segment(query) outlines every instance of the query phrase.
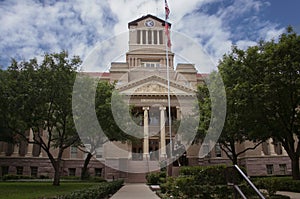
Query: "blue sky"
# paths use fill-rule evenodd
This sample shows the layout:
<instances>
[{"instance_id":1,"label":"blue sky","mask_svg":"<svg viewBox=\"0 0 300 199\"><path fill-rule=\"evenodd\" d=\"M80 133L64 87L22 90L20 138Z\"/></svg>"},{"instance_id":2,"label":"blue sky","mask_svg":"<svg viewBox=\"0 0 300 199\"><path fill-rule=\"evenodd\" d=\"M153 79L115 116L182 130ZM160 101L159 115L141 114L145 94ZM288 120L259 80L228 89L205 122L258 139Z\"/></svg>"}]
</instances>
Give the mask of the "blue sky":
<instances>
[{"instance_id":1,"label":"blue sky","mask_svg":"<svg viewBox=\"0 0 300 199\"><path fill-rule=\"evenodd\" d=\"M78 55L83 59L94 49L95 45L113 36L127 31L127 23L147 14L151 14L164 18L164 0L90 0L86 1L80 0L66 0L60 1L48 0L0 0L0 66L6 68L10 63L10 59L25 60L36 57L40 59L45 52L49 53L67 50L70 55ZM261 39L266 40L275 39L282 33L288 25L292 25L296 31L300 33L300 15L297 10L300 6L300 1L296 0L190 0L186 1L180 0L167 0L171 11L170 18L172 29L188 36L206 51L215 63L226 53L230 51L232 44L244 49L254 44Z\"/></svg>"}]
</instances>

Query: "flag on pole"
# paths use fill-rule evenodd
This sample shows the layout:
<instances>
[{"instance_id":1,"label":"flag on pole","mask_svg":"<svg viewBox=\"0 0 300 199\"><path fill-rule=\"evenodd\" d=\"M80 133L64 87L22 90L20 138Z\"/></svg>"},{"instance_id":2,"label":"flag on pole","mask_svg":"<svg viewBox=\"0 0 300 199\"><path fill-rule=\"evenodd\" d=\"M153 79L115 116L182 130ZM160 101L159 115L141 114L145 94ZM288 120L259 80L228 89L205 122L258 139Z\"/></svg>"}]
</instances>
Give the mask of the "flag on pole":
<instances>
[{"instance_id":1,"label":"flag on pole","mask_svg":"<svg viewBox=\"0 0 300 199\"><path fill-rule=\"evenodd\" d=\"M170 34L169 30L169 26L167 22L165 22L165 33L167 37L167 45L170 49L171 45Z\"/></svg>"},{"instance_id":2,"label":"flag on pole","mask_svg":"<svg viewBox=\"0 0 300 199\"><path fill-rule=\"evenodd\" d=\"M165 19L167 20L169 18L170 10L168 6L167 0L165 0L165 16L166 14Z\"/></svg>"},{"instance_id":3,"label":"flag on pole","mask_svg":"<svg viewBox=\"0 0 300 199\"><path fill-rule=\"evenodd\" d=\"M168 17L169 19L170 10L168 6L167 0L165 0L165 33L167 37L168 41L167 40L167 45L170 49L171 45L170 34L169 29L169 25L167 21Z\"/></svg>"}]
</instances>

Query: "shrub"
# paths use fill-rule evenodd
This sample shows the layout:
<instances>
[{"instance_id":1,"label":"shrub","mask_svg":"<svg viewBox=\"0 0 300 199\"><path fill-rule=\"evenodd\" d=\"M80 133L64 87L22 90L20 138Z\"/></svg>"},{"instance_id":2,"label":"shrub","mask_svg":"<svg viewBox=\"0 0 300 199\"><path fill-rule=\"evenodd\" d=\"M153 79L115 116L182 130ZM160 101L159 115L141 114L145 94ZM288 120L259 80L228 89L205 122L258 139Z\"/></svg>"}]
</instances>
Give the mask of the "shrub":
<instances>
[{"instance_id":1,"label":"shrub","mask_svg":"<svg viewBox=\"0 0 300 199\"><path fill-rule=\"evenodd\" d=\"M283 191L300 192L300 181L296 180L294 180L290 177L265 177L261 178L256 178L254 181L255 185L259 188L262 189L266 189L270 195L271 195L277 191Z\"/></svg>"},{"instance_id":2,"label":"shrub","mask_svg":"<svg viewBox=\"0 0 300 199\"><path fill-rule=\"evenodd\" d=\"M86 180L94 182L107 182L105 181L107 180L102 177L90 177Z\"/></svg>"},{"instance_id":3,"label":"shrub","mask_svg":"<svg viewBox=\"0 0 300 199\"><path fill-rule=\"evenodd\" d=\"M175 178L169 177L166 182L160 185L162 193L170 198L171 196L174 198L189 198L187 199L198 198L212 199L223 198L233 198L233 188L228 186L227 187L226 173L228 168L224 165L217 165L215 166L205 166L183 167L180 168L180 173L179 177ZM253 196L253 193L246 184L241 187L242 190L247 192L247 197ZM240 182L239 175L234 177Z\"/></svg>"},{"instance_id":4,"label":"shrub","mask_svg":"<svg viewBox=\"0 0 300 199\"><path fill-rule=\"evenodd\" d=\"M40 174L39 179L49 179L49 176L47 175L41 175Z\"/></svg>"},{"instance_id":5,"label":"shrub","mask_svg":"<svg viewBox=\"0 0 300 199\"><path fill-rule=\"evenodd\" d=\"M146 175L147 183L151 185L159 185L166 182L166 172L155 172L153 173L149 173Z\"/></svg>"},{"instance_id":6,"label":"shrub","mask_svg":"<svg viewBox=\"0 0 300 199\"><path fill-rule=\"evenodd\" d=\"M69 194L58 196L57 199L75 199L73 198L88 199L104 198L108 197L111 194L113 194L118 190L120 189L123 183L123 180L117 180L119 181L108 182L104 182L92 187L88 189L81 190L73 192Z\"/></svg>"},{"instance_id":7,"label":"shrub","mask_svg":"<svg viewBox=\"0 0 300 199\"><path fill-rule=\"evenodd\" d=\"M271 178L267 179L261 178L262 179L257 179L255 183L258 188L262 189L266 189L267 191L269 196L271 196L275 195L275 194L279 189L280 185L280 181L279 180L275 178Z\"/></svg>"},{"instance_id":8,"label":"shrub","mask_svg":"<svg viewBox=\"0 0 300 199\"><path fill-rule=\"evenodd\" d=\"M78 176L61 176L61 179L64 180L77 181L81 180L80 179L80 177Z\"/></svg>"},{"instance_id":9,"label":"shrub","mask_svg":"<svg viewBox=\"0 0 300 199\"><path fill-rule=\"evenodd\" d=\"M217 165L215 166L202 166L184 167L180 168L180 175L189 176L194 176L195 178L195 184L202 185L208 185L206 184L213 185L224 185L227 183L225 173L226 175L226 166L224 165Z\"/></svg>"},{"instance_id":10,"label":"shrub","mask_svg":"<svg viewBox=\"0 0 300 199\"><path fill-rule=\"evenodd\" d=\"M20 175L6 174L8 175L4 175L2 178L3 181L12 180L28 179L34 179L36 178L32 176Z\"/></svg>"}]
</instances>

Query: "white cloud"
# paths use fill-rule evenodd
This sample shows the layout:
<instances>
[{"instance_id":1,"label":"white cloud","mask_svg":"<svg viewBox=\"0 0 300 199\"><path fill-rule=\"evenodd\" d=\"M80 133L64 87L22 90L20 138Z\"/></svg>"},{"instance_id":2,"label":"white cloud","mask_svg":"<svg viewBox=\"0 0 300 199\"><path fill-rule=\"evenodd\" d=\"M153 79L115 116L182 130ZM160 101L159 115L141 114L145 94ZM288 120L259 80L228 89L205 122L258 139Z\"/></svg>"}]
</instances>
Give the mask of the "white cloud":
<instances>
[{"instance_id":1,"label":"white cloud","mask_svg":"<svg viewBox=\"0 0 300 199\"><path fill-rule=\"evenodd\" d=\"M10 1L0 1L0 65L9 61L11 57L27 59L40 56L45 52L58 52L62 50L68 50L71 55L79 55L83 60L93 50L95 46L107 39L118 35L127 30L127 23L149 13L164 19L164 1L160 0L95 0L83 1L79 0L58 2L54 1L46 1L42 3L36 0L30 0L22 1L12 0ZM269 4L265 2L257 0L234 0L231 4L225 5L226 1L214 0L202 0L174 1L170 0L168 1L171 12L170 17L170 22L172 22L172 29L186 35L187 37L196 42L203 51L207 52L215 64L222 55L230 50L232 43L242 47L249 45L253 45L257 38L268 40L277 36L284 31L275 25L260 18L261 9ZM180 46L183 51L188 51L188 44L183 41L178 41L177 45L174 44L174 51L176 46ZM202 6L213 7L215 11L210 13L201 11ZM208 64L204 59L203 64Z\"/></svg>"}]
</instances>

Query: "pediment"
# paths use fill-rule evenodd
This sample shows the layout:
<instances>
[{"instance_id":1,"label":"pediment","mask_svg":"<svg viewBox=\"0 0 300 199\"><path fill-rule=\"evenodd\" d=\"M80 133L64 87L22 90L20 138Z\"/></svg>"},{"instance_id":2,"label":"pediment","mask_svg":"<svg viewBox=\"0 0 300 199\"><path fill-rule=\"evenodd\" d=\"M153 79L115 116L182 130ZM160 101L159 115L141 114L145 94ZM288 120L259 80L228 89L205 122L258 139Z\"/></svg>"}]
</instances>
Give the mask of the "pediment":
<instances>
[{"instance_id":1,"label":"pediment","mask_svg":"<svg viewBox=\"0 0 300 199\"><path fill-rule=\"evenodd\" d=\"M121 94L128 95L151 95L149 96L158 95L167 95L168 93L167 79L164 78L156 75L154 75L138 80L134 81L124 85L117 87L117 89ZM170 95L190 96L194 96L196 91L196 90L177 83L173 81L170 81Z\"/></svg>"},{"instance_id":2,"label":"pediment","mask_svg":"<svg viewBox=\"0 0 300 199\"><path fill-rule=\"evenodd\" d=\"M149 14L145 16L143 16L135 20L128 23L128 28L131 26L136 26L138 23L139 22L144 20L150 18L160 23L161 23L162 26L165 26L165 20L163 20L157 17L150 14ZM171 28L171 23L168 22L168 24Z\"/></svg>"}]
</instances>

